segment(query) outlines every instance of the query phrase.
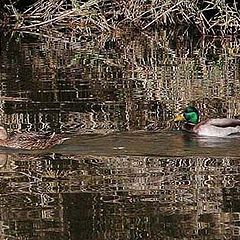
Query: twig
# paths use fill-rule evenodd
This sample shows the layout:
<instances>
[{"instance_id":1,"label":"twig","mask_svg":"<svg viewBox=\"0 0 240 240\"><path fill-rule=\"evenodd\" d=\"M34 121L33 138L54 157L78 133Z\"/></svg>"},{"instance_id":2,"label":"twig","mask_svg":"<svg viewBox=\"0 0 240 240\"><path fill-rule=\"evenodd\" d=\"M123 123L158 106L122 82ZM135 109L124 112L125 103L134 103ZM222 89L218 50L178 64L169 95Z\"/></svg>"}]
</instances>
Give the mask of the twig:
<instances>
[{"instance_id":1,"label":"twig","mask_svg":"<svg viewBox=\"0 0 240 240\"><path fill-rule=\"evenodd\" d=\"M173 10L176 6L180 5L183 1L181 1L179 2L170 8L166 11L162 13L149 23L142 28L143 30L150 26L151 25L155 22L160 18L166 14L167 13Z\"/></svg>"},{"instance_id":2,"label":"twig","mask_svg":"<svg viewBox=\"0 0 240 240\"><path fill-rule=\"evenodd\" d=\"M75 12L75 8L74 10L71 10L66 13L63 14L55 18L45 21L40 23L27 26L24 26L17 29L17 30L26 29L32 28L48 24L61 19L66 17L67 16L68 16Z\"/></svg>"}]
</instances>

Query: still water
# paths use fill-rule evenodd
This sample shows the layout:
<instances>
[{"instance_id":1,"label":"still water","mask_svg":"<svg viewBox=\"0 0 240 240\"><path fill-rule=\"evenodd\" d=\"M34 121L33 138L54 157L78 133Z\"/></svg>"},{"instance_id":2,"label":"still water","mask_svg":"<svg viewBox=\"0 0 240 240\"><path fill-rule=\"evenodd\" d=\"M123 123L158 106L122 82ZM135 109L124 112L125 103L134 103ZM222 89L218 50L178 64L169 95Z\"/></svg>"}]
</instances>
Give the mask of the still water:
<instances>
[{"instance_id":1,"label":"still water","mask_svg":"<svg viewBox=\"0 0 240 240\"><path fill-rule=\"evenodd\" d=\"M199 108L203 119L207 117L240 117L240 96L239 39L195 39L182 35L175 38L164 33L154 36L126 36L125 40L111 37L103 39L84 39L75 42L62 38L22 34L14 36L1 35L0 82L0 122L11 132L58 132L70 138L63 144L44 151L27 151L0 148L0 229L1 239L120 239L240 239L240 168L240 138L209 138L199 137L181 132L172 120L175 115L188 104L193 104Z\"/></svg>"}]
</instances>

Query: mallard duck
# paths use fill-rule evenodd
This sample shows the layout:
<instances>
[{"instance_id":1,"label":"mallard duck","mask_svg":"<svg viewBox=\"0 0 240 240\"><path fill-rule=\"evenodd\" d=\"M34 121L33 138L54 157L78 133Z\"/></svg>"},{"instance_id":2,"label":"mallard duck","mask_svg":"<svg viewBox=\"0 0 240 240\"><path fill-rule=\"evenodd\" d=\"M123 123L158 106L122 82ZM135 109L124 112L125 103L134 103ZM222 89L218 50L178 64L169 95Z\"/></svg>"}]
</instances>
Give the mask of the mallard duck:
<instances>
[{"instance_id":1,"label":"mallard duck","mask_svg":"<svg viewBox=\"0 0 240 240\"><path fill-rule=\"evenodd\" d=\"M63 141L67 140L69 138L63 138L60 134L56 134L54 133L50 135L43 134L37 133L27 133L15 134L12 136L8 136L6 129L4 127L0 126L0 146L5 147L17 149L34 150L40 150L50 148L54 146L55 145L63 143Z\"/></svg>"},{"instance_id":2,"label":"mallard duck","mask_svg":"<svg viewBox=\"0 0 240 240\"><path fill-rule=\"evenodd\" d=\"M182 121L186 122L183 125L182 129L189 132L192 132L198 135L202 136L221 137L225 137L236 134L240 134L240 120L236 119L226 118L212 118L202 121L199 122L199 113L197 109L195 107L189 106L181 114L177 115L174 121Z\"/></svg>"}]
</instances>

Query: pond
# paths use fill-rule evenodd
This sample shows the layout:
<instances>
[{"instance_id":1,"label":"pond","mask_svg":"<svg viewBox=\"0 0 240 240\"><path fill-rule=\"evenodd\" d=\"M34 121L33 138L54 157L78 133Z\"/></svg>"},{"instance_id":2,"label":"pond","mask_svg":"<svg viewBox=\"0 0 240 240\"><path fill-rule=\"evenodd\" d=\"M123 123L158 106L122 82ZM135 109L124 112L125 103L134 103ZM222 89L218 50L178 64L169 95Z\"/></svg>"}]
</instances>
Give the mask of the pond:
<instances>
[{"instance_id":1,"label":"pond","mask_svg":"<svg viewBox=\"0 0 240 240\"><path fill-rule=\"evenodd\" d=\"M48 150L36 151L17 150L4 148L0 149L1 202L0 209L1 239L177 239L238 239L240 235L240 167L240 138L213 138L199 137L179 131L179 126L173 122L174 116L189 104L197 106L203 119L209 117L229 117L240 118L240 68L239 39L230 38L226 39L213 38L209 39L194 38L186 33L176 36L170 32L163 31L154 35L116 36L99 36L99 39L82 38L77 41L71 39L22 33L8 34L1 34L0 83L0 123L7 128L9 133L34 132L56 132L68 137L67 141Z\"/></svg>"}]
</instances>

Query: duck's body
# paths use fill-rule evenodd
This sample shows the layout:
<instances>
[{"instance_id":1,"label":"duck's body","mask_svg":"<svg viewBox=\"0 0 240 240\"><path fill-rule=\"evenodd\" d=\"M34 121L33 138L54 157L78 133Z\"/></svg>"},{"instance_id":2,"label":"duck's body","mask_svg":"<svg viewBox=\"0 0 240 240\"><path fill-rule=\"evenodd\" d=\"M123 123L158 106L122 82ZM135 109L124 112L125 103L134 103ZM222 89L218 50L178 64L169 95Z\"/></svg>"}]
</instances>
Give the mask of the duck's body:
<instances>
[{"instance_id":1,"label":"duck's body","mask_svg":"<svg viewBox=\"0 0 240 240\"><path fill-rule=\"evenodd\" d=\"M193 107L188 107L184 110L183 114L178 115L175 120L178 121L185 121L184 125L183 126L183 130L194 133L200 136L219 137L226 137L232 135L240 134L240 120L228 118L210 119L203 121L199 122L199 115L197 109Z\"/></svg>"},{"instance_id":2,"label":"duck's body","mask_svg":"<svg viewBox=\"0 0 240 240\"><path fill-rule=\"evenodd\" d=\"M69 138L63 138L60 134L56 134L54 133L50 135L35 133L27 133L15 134L12 136L8 137L6 130L2 127L0 125L0 146L4 147L17 149L34 150L40 150L50 148L58 144L60 144L64 142L64 141Z\"/></svg>"}]
</instances>

